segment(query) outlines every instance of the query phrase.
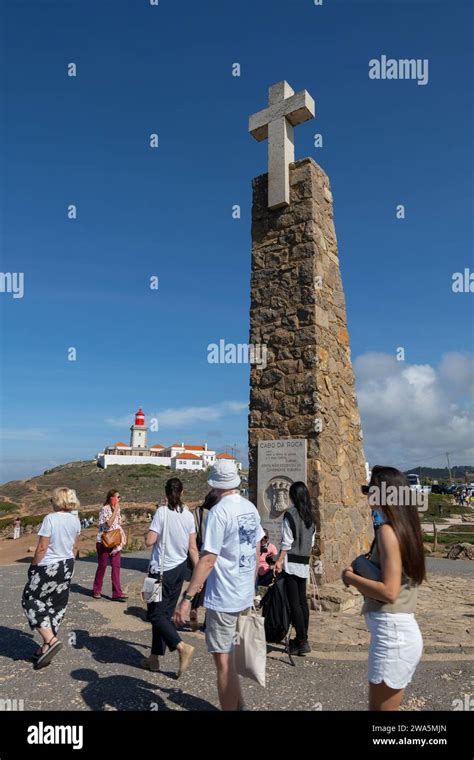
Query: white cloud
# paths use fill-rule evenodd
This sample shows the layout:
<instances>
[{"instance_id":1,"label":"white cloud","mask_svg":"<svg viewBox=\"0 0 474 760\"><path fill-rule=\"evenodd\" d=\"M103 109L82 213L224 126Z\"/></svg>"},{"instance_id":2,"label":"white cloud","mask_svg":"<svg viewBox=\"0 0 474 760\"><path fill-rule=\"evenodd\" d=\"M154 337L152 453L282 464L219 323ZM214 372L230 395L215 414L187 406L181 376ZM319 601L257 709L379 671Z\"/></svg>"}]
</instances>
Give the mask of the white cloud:
<instances>
[{"instance_id":1,"label":"white cloud","mask_svg":"<svg viewBox=\"0 0 474 760\"><path fill-rule=\"evenodd\" d=\"M134 419L134 415L125 415L127 416L108 418L105 420L106 424L112 427L120 428L124 428L126 429L130 427L133 423Z\"/></svg>"},{"instance_id":2,"label":"white cloud","mask_svg":"<svg viewBox=\"0 0 474 760\"><path fill-rule=\"evenodd\" d=\"M226 401L215 405L209 406L193 406L177 408L169 408L159 412L147 414L147 419L154 418L158 420L159 431L165 428L175 428L192 425L197 422L207 422L219 420L229 415L238 414L248 409L248 403L237 401ZM133 423L134 415L127 415L127 416L116 418L110 418L105 421L112 427L127 429Z\"/></svg>"},{"instance_id":3,"label":"white cloud","mask_svg":"<svg viewBox=\"0 0 474 760\"><path fill-rule=\"evenodd\" d=\"M452 452L451 463L468 464L474 462L474 433L473 384L474 356L453 352L444 355L436 368L428 364L408 364L386 354L378 353L367 353L358 357L354 363L357 381L357 393L363 428L366 455L370 463L392 464L406 467L427 464L433 466L446 466L445 452Z\"/></svg>"},{"instance_id":4,"label":"white cloud","mask_svg":"<svg viewBox=\"0 0 474 760\"><path fill-rule=\"evenodd\" d=\"M27 441L40 439L45 437L45 431L40 428L32 428L28 429L18 428L2 428L0 432L0 440L11 441L17 440L20 441Z\"/></svg>"}]
</instances>

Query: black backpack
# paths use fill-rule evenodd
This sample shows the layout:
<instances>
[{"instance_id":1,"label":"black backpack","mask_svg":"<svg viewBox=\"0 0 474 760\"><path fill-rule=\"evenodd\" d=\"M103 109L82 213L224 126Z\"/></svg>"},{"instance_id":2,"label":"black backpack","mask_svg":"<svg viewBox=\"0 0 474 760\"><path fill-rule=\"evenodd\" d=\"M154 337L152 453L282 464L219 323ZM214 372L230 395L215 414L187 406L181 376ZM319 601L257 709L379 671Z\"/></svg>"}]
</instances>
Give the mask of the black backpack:
<instances>
[{"instance_id":1,"label":"black backpack","mask_svg":"<svg viewBox=\"0 0 474 760\"><path fill-rule=\"evenodd\" d=\"M280 574L271 584L261 602L262 613L265 621L265 634L267 643L281 643L287 636L291 625L290 610L289 605L287 600L284 577Z\"/></svg>"}]
</instances>

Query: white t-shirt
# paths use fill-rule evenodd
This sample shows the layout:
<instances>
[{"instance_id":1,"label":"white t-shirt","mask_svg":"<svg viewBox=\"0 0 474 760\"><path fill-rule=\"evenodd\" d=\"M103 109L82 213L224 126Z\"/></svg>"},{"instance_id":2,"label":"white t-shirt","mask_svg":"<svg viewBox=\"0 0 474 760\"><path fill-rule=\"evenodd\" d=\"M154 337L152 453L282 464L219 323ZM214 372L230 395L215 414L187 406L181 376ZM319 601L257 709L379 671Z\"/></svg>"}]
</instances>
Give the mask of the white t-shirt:
<instances>
[{"instance_id":1,"label":"white t-shirt","mask_svg":"<svg viewBox=\"0 0 474 760\"><path fill-rule=\"evenodd\" d=\"M49 543L44 559L38 563L40 566L49 565L59 561L74 558L73 547L77 537L81 531L81 527L79 519L76 515L66 512L54 512L46 516L43 521L38 532L38 536L49 537Z\"/></svg>"},{"instance_id":2,"label":"white t-shirt","mask_svg":"<svg viewBox=\"0 0 474 760\"><path fill-rule=\"evenodd\" d=\"M236 492L224 497L210 511L208 515L203 550L218 555L215 565L207 580L204 607L222 612L240 612L252 606L255 586L256 554L256 546L264 534L258 512L253 504Z\"/></svg>"},{"instance_id":3,"label":"white t-shirt","mask_svg":"<svg viewBox=\"0 0 474 760\"><path fill-rule=\"evenodd\" d=\"M164 559L164 571L172 569L183 563L187 558L189 547L189 536L196 532L194 518L191 512L185 506L182 512L169 509L166 505L157 509L149 529L157 533L158 537L152 549L150 561L150 572L158 573L161 569L161 554L163 543L164 517L167 511L167 524Z\"/></svg>"}]
</instances>

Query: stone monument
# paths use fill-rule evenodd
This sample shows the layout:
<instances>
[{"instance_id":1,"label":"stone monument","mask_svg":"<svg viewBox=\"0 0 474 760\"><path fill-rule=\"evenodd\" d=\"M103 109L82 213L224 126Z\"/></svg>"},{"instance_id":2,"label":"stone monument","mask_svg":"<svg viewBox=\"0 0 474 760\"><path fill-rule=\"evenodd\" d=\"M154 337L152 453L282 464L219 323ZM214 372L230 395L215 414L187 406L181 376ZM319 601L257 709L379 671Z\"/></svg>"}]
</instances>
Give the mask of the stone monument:
<instances>
[{"instance_id":1,"label":"stone monument","mask_svg":"<svg viewBox=\"0 0 474 760\"><path fill-rule=\"evenodd\" d=\"M288 503L288 490L292 481L300 479L307 483L315 509L317 521L315 552L322 581L334 581L352 558L368 548L372 530L367 499L361 493L361 485L366 483L365 462L350 353L344 297L333 218L332 196L327 175L310 157L294 162L294 127L315 115L314 101L305 90L295 94L287 82L280 82L269 89L269 106L250 118L249 131L259 141L268 139L269 172L253 180L250 345L266 346L267 356L266 366L251 365L249 424L249 498L256 502L267 530L275 537L279 531L281 517Z\"/></svg>"}]
</instances>

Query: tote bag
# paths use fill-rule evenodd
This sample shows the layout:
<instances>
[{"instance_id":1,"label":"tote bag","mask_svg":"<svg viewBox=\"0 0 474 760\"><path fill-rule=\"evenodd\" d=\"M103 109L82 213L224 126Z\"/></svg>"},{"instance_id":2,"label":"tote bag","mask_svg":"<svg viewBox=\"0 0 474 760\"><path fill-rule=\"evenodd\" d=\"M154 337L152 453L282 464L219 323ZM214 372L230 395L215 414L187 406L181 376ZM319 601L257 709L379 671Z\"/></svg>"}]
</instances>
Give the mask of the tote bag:
<instances>
[{"instance_id":1,"label":"tote bag","mask_svg":"<svg viewBox=\"0 0 474 760\"><path fill-rule=\"evenodd\" d=\"M252 609L248 615L240 615L237 622L236 633L236 645L234 651L235 664L238 675L257 681L261 686L265 687L266 663L267 648L266 643L264 623L264 618L257 614L256 610Z\"/></svg>"},{"instance_id":2,"label":"tote bag","mask_svg":"<svg viewBox=\"0 0 474 760\"><path fill-rule=\"evenodd\" d=\"M165 550L167 535L168 509L167 507L164 517L163 536L161 554L161 564L160 575L158 580L154 577L149 577L145 578L141 593L142 600L149 604L162 602L163 581L165 554Z\"/></svg>"}]
</instances>

